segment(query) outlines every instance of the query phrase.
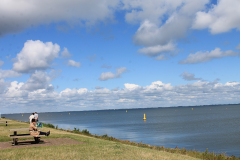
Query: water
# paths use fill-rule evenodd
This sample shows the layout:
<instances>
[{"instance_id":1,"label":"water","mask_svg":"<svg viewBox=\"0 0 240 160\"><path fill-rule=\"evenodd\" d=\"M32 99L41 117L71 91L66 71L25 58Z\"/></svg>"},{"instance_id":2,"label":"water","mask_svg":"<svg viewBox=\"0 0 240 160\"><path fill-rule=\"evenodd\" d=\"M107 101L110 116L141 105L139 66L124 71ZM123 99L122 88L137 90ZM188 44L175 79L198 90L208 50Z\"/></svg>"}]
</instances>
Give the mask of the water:
<instances>
[{"instance_id":1,"label":"water","mask_svg":"<svg viewBox=\"0 0 240 160\"><path fill-rule=\"evenodd\" d=\"M142 109L128 109L126 114L126 110L113 110L91 111L63 112L39 113L39 120L45 123L51 123L58 126L60 128L73 130L75 126L81 130L86 129L92 134L102 135L107 134L116 138L126 140L145 143L146 144L175 148L176 146L179 148L185 148L189 150L195 150L203 152L208 148L208 152L213 152L218 154L223 153L230 156L233 155L240 157L240 105L221 105L217 106L182 107L166 108ZM2 114L7 118L23 121L28 121L29 119L30 113L26 114ZM145 112L147 120L143 122L143 115Z\"/></svg>"}]
</instances>

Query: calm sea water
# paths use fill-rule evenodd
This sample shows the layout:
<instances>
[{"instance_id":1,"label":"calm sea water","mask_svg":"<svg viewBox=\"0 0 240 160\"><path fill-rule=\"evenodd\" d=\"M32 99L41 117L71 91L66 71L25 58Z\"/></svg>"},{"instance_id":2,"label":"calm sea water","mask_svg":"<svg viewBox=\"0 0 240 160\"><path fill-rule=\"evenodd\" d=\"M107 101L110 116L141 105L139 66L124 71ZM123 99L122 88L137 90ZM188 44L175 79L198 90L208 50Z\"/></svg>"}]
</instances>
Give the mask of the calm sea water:
<instances>
[{"instance_id":1,"label":"calm sea water","mask_svg":"<svg viewBox=\"0 0 240 160\"><path fill-rule=\"evenodd\" d=\"M39 113L39 120L45 123L51 123L58 126L60 128L73 130L75 126L81 130L85 129L89 130L91 134L101 135L106 134L120 139L133 141L153 145L175 148L175 147L184 148L191 150L205 151L207 147L210 152L214 152L218 154L223 153L230 156L233 155L240 157L240 105L221 105L218 106L180 107L165 108L143 109L135 109L121 110L82 111L70 112L61 112ZM24 114L7 114L1 115L7 118L23 121L28 121L29 119L30 113ZM145 112L147 120L143 122L143 115Z\"/></svg>"}]
</instances>

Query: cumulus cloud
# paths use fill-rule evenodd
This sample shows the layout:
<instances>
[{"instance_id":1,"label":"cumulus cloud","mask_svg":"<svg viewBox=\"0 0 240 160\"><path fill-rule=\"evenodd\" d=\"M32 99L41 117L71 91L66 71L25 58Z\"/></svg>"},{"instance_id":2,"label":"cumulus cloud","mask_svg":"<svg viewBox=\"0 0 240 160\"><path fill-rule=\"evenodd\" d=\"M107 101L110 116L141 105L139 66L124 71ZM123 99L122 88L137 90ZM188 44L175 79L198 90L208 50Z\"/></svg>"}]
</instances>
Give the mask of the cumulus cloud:
<instances>
[{"instance_id":1,"label":"cumulus cloud","mask_svg":"<svg viewBox=\"0 0 240 160\"><path fill-rule=\"evenodd\" d=\"M239 43L237 47L236 45L236 49L240 50L240 45Z\"/></svg>"},{"instance_id":2,"label":"cumulus cloud","mask_svg":"<svg viewBox=\"0 0 240 160\"><path fill-rule=\"evenodd\" d=\"M175 45L171 44L173 43L169 43L165 45L159 45L147 47L142 48L138 50L138 52L144 54L149 57L153 57L159 55L160 53L164 53L174 51L176 49Z\"/></svg>"},{"instance_id":3,"label":"cumulus cloud","mask_svg":"<svg viewBox=\"0 0 240 160\"><path fill-rule=\"evenodd\" d=\"M103 89L103 87L97 86L96 85L95 89Z\"/></svg>"},{"instance_id":4,"label":"cumulus cloud","mask_svg":"<svg viewBox=\"0 0 240 160\"><path fill-rule=\"evenodd\" d=\"M12 84L8 87L6 92L4 96L10 98L10 97L15 98L24 97L28 96L28 92L23 90L21 90L21 89L24 84L25 83L20 82L19 84L17 81L14 81L10 83Z\"/></svg>"},{"instance_id":5,"label":"cumulus cloud","mask_svg":"<svg viewBox=\"0 0 240 160\"><path fill-rule=\"evenodd\" d=\"M213 34L221 33L229 31L234 28L240 29L240 21L239 17L240 13L239 7L240 9L240 1L238 0L219 0L217 4L218 5L213 5L213 6L208 12L202 11L197 12L196 14L196 18L192 26L193 29L202 29L209 28L210 32Z\"/></svg>"},{"instance_id":6,"label":"cumulus cloud","mask_svg":"<svg viewBox=\"0 0 240 160\"><path fill-rule=\"evenodd\" d=\"M164 55L159 55L159 56L155 58L155 60L162 61L163 60L167 60L169 58Z\"/></svg>"},{"instance_id":7,"label":"cumulus cloud","mask_svg":"<svg viewBox=\"0 0 240 160\"><path fill-rule=\"evenodd\" d=\"M31 91L39 89L44 89L48 88L49 84L53 78L54 77L52 77L45 72L41 71L35 71L35 73L33 73L27 81L27 82L22 85L21 89L23 90L27 90Z\"/></svg>"},{"instance_id":8,"label":"cumulus cloud","mask_svg":"<svg viewBox=\"0 0 240 160\"><path fill-rule=\"evenodd\" d=\"M187 32L191 27L191 25L194 19L194 14L198 11L204 9L206 3L208 3L208 0L198 1L183 0L175 1L169 0L171 1L154 1L150 4L146 1L142 1L137 3L133 3L129 2L131 4L126 8L131 8L132 12L126 15L127 21L134 21L138 20L142 23L133 37L133 41L136 45L145 46L145 47L139 50L139 52L151 57L152 56L156 56L163 52L173 51L177 48L171 43L175 43L178 40L184 38ZM169 18L164 22L163 20L166 16Z\"/></svg>"},{"instance_id":9,"label":"cumulus cloud","mask_svg":"<svg viewBox=\"0 0 240 160\"><path fill-rule=\"evenodd\" d=\"M63 110L81 110L115 108L130 108L153 107L161 107L191 105L217 104L230 103L239 103L240 93L240 82L228 82L224 84L217 81L212 82L202 81L198 81L184 85L180 85L172 86L171 83L165 83L158 81L153 82L149 85L145 86L129 83L125 83L123 88L110 90L106 88L98 87L95 90L91 91L85 88L76 89L76 88L71 89L67 88L59 93L54 91L54 88L50 83L46 89L28 90L23 90L24 83L15 81L14 81L3 87L4 91L2 92L0 100L1 106L7 108L3 112L13 113L12 108L17 104L25 113L34 106L40 111L52 111L53 106L58 106L59 109ZM0 80L0 88L2 83L6 83L2 80ZM16 108L16 112L20 112Z\"/></svg>"},{"instance_id":10,"label":"cumulus cloud","mask_svg":"<svg viewBox=\"0 0 240 160\"><path fill-rule=\"evenodd\" d=\"M0 68L4 63L4 62L0 60Z\"/></svg>"},{"instance_id":11,"label":"cumulus cloud","mask_svg":"<svg viewBox=\"0 0 240 160\"><path fill-rule=\"evenodd\" d=\"M16 33L21 31L29 27L35 26L41 24L49 24L54 21L55 22L60 22L64 21L68 23L68 24L72 26L77 25L82 25L89 26L94 24L100 21L112 20L113 18L114 9L118 7L120 1L114 0L107 0L103 1L95 0L90 1L86 0L79 1L73 0L64 1L54 0L49 1L45 0L39 1L34 1L23 0L19 1L0 1L0 36L2 36L11 33Z\"/></svg>"},{"instance_id":12,"label":"cumulus cloud","mask_svg":"<svg viewBox=\"0 0 240 160\"><path fill-rule=\"evenodd\" d=\"M196 80L200 80L203 78L195 78L195 75L191 73L189 73L186 71L184 72L180 75L183 79L189 81Z\"/></svg>"},{"instance_id":13,"label":"cumulus cloud","mask_svg":"<svg viewBox=\"0 0 240 160\"><path fill-rule=\"evenodd\" d=\"M114 79L115 78L115 74L114 74L111 72L104 72L106 73L102 73L99 78L99 80L104 81L110 79Z\"/></svg>"},{"instance_id":14,"label":"cumulus cloud","mask_svg":"<svg viewBox=\"0 0 240 160\"><path fill-rule=\"evenodd\" d=\"M236 56L240 54L237 52L235 52L231 50L225 51L221 51L221 49L220 48L216 48L210 52L209 51L205 52L200 51L195 53L196 54L190 54L187 58L186 60L183 60L178 63L183 64L190 64L201 63L213 60L214 59L218 59L229 56Z\"/></svg>"},{"instance_id":15,"label":"cumulus cloud","mask_svg":"<svg viewBox=\"0 0 240 160\"><path fill-rule=\"evenodd\" d=\"M116 77L119 78L121 77L121 74L127 71L127 68L125 67L119 67L121 68L116 68Z\"/></svg>"},{"instance_id":16,"label":"cumulus cloud","mask_svg":"<svg viewBox=\"0 0 240 160\"><path fill-rule=\"evenodd\" d=\"M0 69L0 79L2 79L14 77L20 77L21 75L21 74L12 70L4 70Z\"/></svg>"},{"instance_id":17,"label":"cumulus cloud","mask_svg":"<svg viewBox=\"0 0 240 160\"><path fill-rule=\"evenodd\" d=\"M64 47L64 49L61 53L61 56L64 58L70 58L71 56L71 55L68 50L68 49Z\"/></svg>"},{"instance_id":18,"label":"cumulus cloud","mask_svg":"<svg viewBox=\"0 0 240 160\"><path fill-rule=\"evenodd\" d=\"M7 87L10 86L10 82L5 82L3 78L2 80L0 77L0 94L4 93L5 92Z\"/></svg>"},{"instance_id":19,"label":"cumulus cloud","mask_svg":"<svg viewBox=\"0 0 240 160\"><path fill-rule=\"evenodd\" d=\"M106 72L101 74L99 78L99 80L104 81L109 79L120 78L121 78L122 73L126 72L127 70L127 68L125 67L119 67L121 68L116 68L116 73L115 74L111 72Z\"/></svg>"},{"instance_id":20,"label":"cumulus cloud","mask_svg":"<svg viewBox=\"0 0 240 160\"><path fill-rule=\"evenodd\" d=\"M109 69L113 67L111 66L109 66L104 64L100 67L102 68L106 68Z\"/></svg>"},{"instance_id":21,"label":"cumulus cloud","mask_svg":"<svg viewBox=\"0 0 240 160\"><path fill-rule=\"evenodd\" d=\"M13 65L13 70L19 72L25 73L30 72L37 69L42 70L44 70L50 68L50 66L53 60L58 57L58 55L60 50L60 46L57 44L53 44L52 42L48 42L44 43L42 41L38 40L34 41L32 40L28 40L28 41L24 43L24 46L20 53L17 54L16 61Z\"/></svg>"},{"instance_id":22,"label":"cumulus cloud","mask_svg":"<svg viewBox=\"0 0 240 160\"><path fill-rule=\"evenodd\" d=\"M69 60L68 62L68 66L76 67L80 67L81 66L80 62L76 62L73 60Z\"/></svg>"}]
</instances>

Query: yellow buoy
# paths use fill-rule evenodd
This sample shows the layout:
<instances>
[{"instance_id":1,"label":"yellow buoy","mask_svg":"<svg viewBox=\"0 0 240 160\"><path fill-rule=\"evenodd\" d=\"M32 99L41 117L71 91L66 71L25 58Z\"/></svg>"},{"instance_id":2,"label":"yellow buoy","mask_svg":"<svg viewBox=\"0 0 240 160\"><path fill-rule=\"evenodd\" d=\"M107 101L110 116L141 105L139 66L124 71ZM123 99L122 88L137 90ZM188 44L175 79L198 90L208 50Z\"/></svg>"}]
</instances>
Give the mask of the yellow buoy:
<instances>
[{"instance_id":1,"label":"yellow buoy","mask_svg":"<svg viewBox=\"0 0 240 160\"><path fill-rule=\"evenodd\" d=\"M144 116L143 120L146 120L145 114L144 112Z\"/></svg>"},{"instance_id":2,"label":"yellow buoy","mask_svg":"<svg viewBox=\"0 0 240 160\"><path fill-rule=\"evenodd\" d=\"M127 113L127 110L126 111Z\"/></svg>"},{"instance_id":3,"label":"yellow buoy","mask_svg":"<svg viewBox=\"0 0 240 160\"><path fill-rule=\"evenodd\" d=\"M23 114L22 115L23 117Z\"/></svg>"},{"instance_id":4,"label":"yellow buoy","mask_svg":"<svg viewBox=\"0 0 240 160\"><path fill-rule=\"evenodd\" d=\"M70 113L69 114L70 116Z\"/></svg>"},{"instance_id":5,"label":"yellow buoy","mask_svg":"<svg viewBox=\"0 0 240 160\"><path fill-rule=\"evenodd\" d=\"M192 109L193 111L193 108Z\"/></svg>"}]
</instances>

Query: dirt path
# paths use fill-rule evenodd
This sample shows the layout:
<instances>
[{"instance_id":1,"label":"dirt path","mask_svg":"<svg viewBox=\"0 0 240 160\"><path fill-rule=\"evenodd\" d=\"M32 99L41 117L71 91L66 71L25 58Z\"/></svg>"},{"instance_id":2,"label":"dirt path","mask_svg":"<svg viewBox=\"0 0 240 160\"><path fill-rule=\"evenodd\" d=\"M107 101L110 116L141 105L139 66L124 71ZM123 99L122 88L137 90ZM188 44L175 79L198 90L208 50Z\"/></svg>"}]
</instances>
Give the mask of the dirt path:
<instances>
[{"instance_id":1,"label":"dirt path","mask_svg":"<svg viewBox=\"0 0 240 160\"><path fill-rule=\"evenodd\" d=\"M80 142L69 138L58 138L54 139L44 139L40 141L40 142L36 144L34 140L28 140L22 141L18 141L18 145L12 146L12 142L0 142L0 149L11 149L18 148L35 147L47 146L58 145L70 145L85 144L84 142Z\"/></svg>"}]
</instances>

